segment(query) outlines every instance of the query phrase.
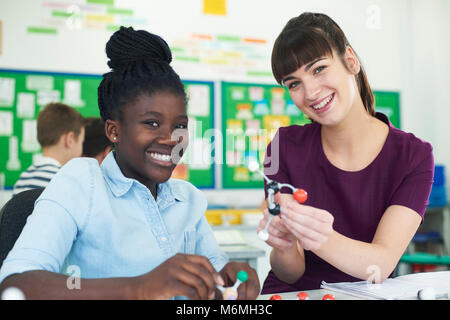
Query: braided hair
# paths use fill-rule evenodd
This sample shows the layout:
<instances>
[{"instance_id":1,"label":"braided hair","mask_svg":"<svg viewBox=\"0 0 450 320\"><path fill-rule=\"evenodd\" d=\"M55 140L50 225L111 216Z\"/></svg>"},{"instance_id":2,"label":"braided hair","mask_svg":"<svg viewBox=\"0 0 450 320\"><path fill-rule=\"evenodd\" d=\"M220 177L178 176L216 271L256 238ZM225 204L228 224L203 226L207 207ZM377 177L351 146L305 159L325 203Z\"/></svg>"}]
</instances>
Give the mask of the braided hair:
<instances>
[{"instance_id":1,"label":"braided hair","mask_svg":"<svg viewBox=\"0 0 450 320\"><path fill-rule=\"evenodd\" d=\"M179 76L171 67L172 55L168 45L161 37L143 30L135 30L131 27L122 27L114 33L106 45L106 53L109 60L107 64L111 68L110 72L103 74L103 78L98 88L98 104L101 116L104 121L108 119L121 119L121 108L126 104L132 103L142 94L152 95L157 92L168 92L181 96L186 102L186 95L183 84Z\"/></svg>"}]
</instances>

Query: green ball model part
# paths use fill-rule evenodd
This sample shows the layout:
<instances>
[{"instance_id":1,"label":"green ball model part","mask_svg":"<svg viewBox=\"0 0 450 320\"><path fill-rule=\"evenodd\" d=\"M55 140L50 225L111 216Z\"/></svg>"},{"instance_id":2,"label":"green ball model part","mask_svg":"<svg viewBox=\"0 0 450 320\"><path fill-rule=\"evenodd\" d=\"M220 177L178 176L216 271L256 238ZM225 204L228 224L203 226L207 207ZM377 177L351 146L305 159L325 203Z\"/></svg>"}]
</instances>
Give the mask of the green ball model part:
<instances>
[{"instance_id":1,"label":"green ball model part","mask_svg":"<svg viewBox=\"0 0 450 320\"><path fill-rule=\"evenodd\" d=\"M241 281L242 282L246 282L248 278L248 275L246 271L242 270L237 273L237 279Z\"/></svg>"}]
</instances>

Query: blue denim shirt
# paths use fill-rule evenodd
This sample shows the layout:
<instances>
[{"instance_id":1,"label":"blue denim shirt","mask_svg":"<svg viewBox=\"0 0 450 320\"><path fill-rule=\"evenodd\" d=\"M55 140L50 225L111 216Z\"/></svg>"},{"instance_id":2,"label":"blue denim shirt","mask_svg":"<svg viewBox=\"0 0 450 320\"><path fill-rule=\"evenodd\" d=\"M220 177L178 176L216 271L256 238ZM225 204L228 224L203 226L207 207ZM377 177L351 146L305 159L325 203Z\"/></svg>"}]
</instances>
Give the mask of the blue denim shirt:
<instances>
[{"instance_id":1,"label":"blue denim shirt","mask_svg":"<svg viewBox=\"0 0 450 320\"><path fill-rule=\"evenodd\" d=\"M112 151L99 167L97 160L89 158L77 158L68 162L54 177L36 202L34 212L29 217L21 235L5 260L0 272L0 282L9 275L31 270L43 270L70 275L77 269L80 278L130 277L147 273L177 253L198 254L208 258L218 272L229 260L220 250L211 228L204 215L207 205L206 199L202 192L186 181L172 179L158 186L156 201L149 189L136 180L125 177L119 169Z\"/></svg>"}]
</instances>

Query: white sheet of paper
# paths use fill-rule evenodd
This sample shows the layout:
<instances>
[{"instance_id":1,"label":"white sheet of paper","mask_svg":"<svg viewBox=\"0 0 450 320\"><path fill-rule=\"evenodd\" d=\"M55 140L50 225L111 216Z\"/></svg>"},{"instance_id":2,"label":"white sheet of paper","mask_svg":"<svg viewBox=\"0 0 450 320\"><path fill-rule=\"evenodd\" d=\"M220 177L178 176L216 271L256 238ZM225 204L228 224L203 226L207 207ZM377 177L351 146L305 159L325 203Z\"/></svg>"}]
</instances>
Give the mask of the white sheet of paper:
<instances>
[{"instance_id":1,"label":"white sheet of paper","mask_svg":"<svg viewBox=\"0 0 450 320\"><path fill-rule=\"evenodd\" d=\"M11 171L15 171L20 170L21 166L21 163L18 158L18 137L16 136L11 136L9 139L9 157L6 166L7 169Z\"/></svg>"},{"instance_id":2,"label":"white sheet of paper","mask_svg":"<svg viewBox=\"0 0 450 320\"><path fill-rule=\"evenodd\" d=\"M30 75L26 77L26 86L27 90L35 90L39 91L42 90L49 91L54 89L54 77L52 76L36 75Z\"/></svg>"},{"instance_id":3,"label":"white sheet of paper","mask_svg":"<svg viewBox=\"0 0 450 320\"><path fill-rule=\"evenodd\" d=\"M37 140L37 120L33 119L31 120L24 120L23 123L22 139L21 146L22 150L26 152L34 152L39 150L40 149L40 145L38 141Z\"/></svg>"},{"instance_id":4,"label":"white sheet of paper","mask_svg":"<svg viewBox=\"0 0 450 320\"><path fill-rule=\"evenodd\" d=\"M0 77L0 106L7 107L12 107L13 103L14 103L15 85L15 79L13 78L4 78Z\"/></svg>"},{"instance_id":5,"label":"white sheet of paper","mask_svg":"<svg viewBox=\"0 0 450 320\"><path fill-rule=\"evenodd\" d=\"M44 91L40 90L42 91L38 91L37 96L38 94L37 104L40 106L44 106L52 102L59 102L60 100L60 91L55 90L47 91L46 90Z\"/></svg>"},{"instance_id":6,"label":"white sheet of paper","mask_svg":"<svg viewBox=\"0 0 450 320\"><path fill-rule=\"evenodd\" d=\"M210 96L209 87L206 85L190 84L187 89L188 99L188 114L194 116L209 116L210 112L210 104L209 106Z\"/></svg>"},{"instance_id":7,"label":"white sheet of paper","mask_svg":"<svg viewBox=\"0 0 450 320\"><path fill-rule=\"evenodd\" d=\"M81 97L81 82L78 80L65 80L64 85L64 103L65 103L73 107L80 107L85 105L85 104Z\"/></svg>"},{"instance_id":8,"label":"white sheet of paper","mask_svg":"<svg viewBox=\"0 0 450 320\"><path fill-rule=\"evenodd\" d=\"M13 115L12 111L0 111L0 136L9 136L13 134Z\"/></svg>"},{"instance_id":9,"label":"white sheet of paper","mask_svg":"<svg viewBox=\"0 0 450 320\"><path fill-rule=\"evenodd\" d=\"M18 92L17 111L17 117L22 118L30 118L34 117L35 113L35 93L21 92L19 94Z\"/></svg>"}]
</instances>

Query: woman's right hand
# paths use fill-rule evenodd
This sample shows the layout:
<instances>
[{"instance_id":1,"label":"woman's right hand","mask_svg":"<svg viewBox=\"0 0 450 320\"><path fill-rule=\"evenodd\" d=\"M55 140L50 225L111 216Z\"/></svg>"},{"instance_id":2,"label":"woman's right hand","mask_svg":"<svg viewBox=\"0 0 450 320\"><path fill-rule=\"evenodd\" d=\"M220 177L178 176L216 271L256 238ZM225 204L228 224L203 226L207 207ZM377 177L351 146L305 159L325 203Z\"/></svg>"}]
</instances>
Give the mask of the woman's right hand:
<instances>
[{"instance_id":1,"label":"woman's right hand","mask_svg":"<svg viewBox=\"0 0 450 320\"><path fill-rule=\"evenodd\" d=\"M296 239L289 231L284 225L283 221L281 219L280 215L278 215L273 217L267 231L268 231L269 237L266 243L275 249L279 249L284 250L291 247L296 243ZM277 193L274 199L282 208L287 206L290 201L295 201L291 194L285 194ZM265 228L266 225L270 216L268 209L264 209L263 212L263 217L260 221L259 226L257 230L258 233Z\"/></svg>"},{"instance_id":2,"label":"woman's right hand","mask_svg":"<svg viewBox=\"0 0 450 320\"><path fill-rule=\"evenodd\" d=\"M168 259L150 272L135 278L133 289L136 290L137 298L153 300L162 299L168 299L175 296L185 296L191 299L200 300L214 299L216 292L216 284L224 285L223 281L210 262L207 258L199 255L178 254Z\"/></svg>"}]
</instances>

